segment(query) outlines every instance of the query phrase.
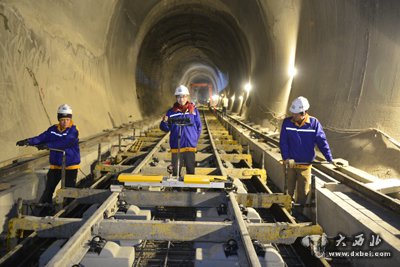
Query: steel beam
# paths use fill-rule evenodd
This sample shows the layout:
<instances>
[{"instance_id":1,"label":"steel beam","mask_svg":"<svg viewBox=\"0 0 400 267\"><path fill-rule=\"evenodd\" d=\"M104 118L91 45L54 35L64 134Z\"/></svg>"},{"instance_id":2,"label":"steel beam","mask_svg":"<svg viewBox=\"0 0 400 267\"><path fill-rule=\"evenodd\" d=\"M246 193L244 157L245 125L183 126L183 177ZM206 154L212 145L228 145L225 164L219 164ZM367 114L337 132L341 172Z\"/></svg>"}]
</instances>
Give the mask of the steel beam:
<instances>
[{"instance_id":1,"label":"steel beam","mask_svg":"<svg viewBox=\"0 0 400 267\"><path fill-rule=\"evenodd\" d=\"M47 266L72 266L79 263L82 259L89 249L88 244L92 238L92 227L97 223L103 220L104 216L109 217L117 211L117 207L118 193L113 193L99 208L82 226L67 242L49 262Z\"/></svg>"},{"instance_id":2,"label":"steel beam","mask_svg":"<svg viewBox=\"0 0 400 267\"><path fill-rule=\"evenodd\" d=\"M240 209L235 197L234 193L230 192L232 193L229 193L230 203L231 210L233 211L234 217L235 222L240 235L241 240L243 244L244 248L248 261L249 265L253 267L257 267L257 266L261 267L261 265L256 252L252 243L252 239L250 236L249 232L245 223L243 219L243 216Z\"/></svg>"},{"instance_id":3,"label":"steel beam","mask_svg":"<svg viewBox=\"0 0 400 267\"><path fill-rule=\"evenodd\" d=\"M93 228L93 234L98 235L108 240L123 240L142 239L149 240L172 241L188 241L211 242L225 242L230 239L234 238L234 231L231 230L232 222L203 222L181 221L152 221L116 220L104 220Z\"/></svg>"},{"instance_id":4,"label":"steel beam","mask_svg":"<svg viewBox=\"0 0 400 267\"><path fill-rule=\"evenodd\" d=\"M134 168L134 166L124 165L111 165L101 164L97 164L95 168L96 171L108 172L113 173L119 173L128 169L133 168ZM138 155L140 155L139 153Z\"/></svg>"},{"instance_id":5,"label":"steel beam","mask_svg":"<svg viewBox=\"0 0 400 267\"><path fill-rule=\"evenodd\" d=\"M329 175L338 181L344 184L366 196L370 199L383 206L395 212L400 213L400 206L399 202L395 199L380 192L369 188L362 183L356 180L348 175L344 173L340 172L340 170L335 170L321 164L320 165L314 164L313 168L317 169ZM252 127L247 125L239 120L232 117L228 115L229 118L242 126L257 134L269 145L273 147L279 147L279 140L275 139L271 136L267 135L256 129ZM265 152L268 153L268 151Z\"/></svg>"},{"instance_id":6,"label":"steel beam","mask_svg":"<svg viewBox=\"0 0 400 267\"><path fill-rule=\"evenodd\" d=\"M161 192L128 190L124 190L120 195L120 199L132 204L142 207L160 206L160 202L164 206L189 207L217 207L222 203L226 203L226 194L221 192L171 192L167 191ZM234 194L239 204L242 204L247 207L260 208L270 208L273 203L284 207L289 211L291 208L291 200L290 196L284 195L278 193L274 194L269 194L260 193L256 194ZM77 198L79 203L84 204L91 204L104 202L103 201L112 194L109 190L97 189L66 188L57 191L57 195L64 198Z\"/></svg>"},{"instance_id":7,"label":"steel beam","mask_svg":"<svg viewBox=\"0 0 400 267\"><path fill-rule=\"evenodd\" d=\"M271 204L276 204L283 207L288 210L291 210L292 205L291 201L291 197L288 195L284 195L279 193L271 194L262 193L252 194L248 193L250 194L235 194L238 204L242 204L246 207L261 208L269 208L273 205Z\"/></svg>"},{"instance_id":8,"label":"steel beam","mask_svg":"<svg viewBox=\"0 0 400 267\"><path fill-rule=\"evenodd\" d=\"M261 180L265 183L267 178L266 170L264 169L255 169L243 168L239 169L228 168L230 169L226 169L226 174L231 177L241 179L250 179L254 176L260 176Z\"/></svg>"},{"instance_id":9,"label":"steel beam","mask_svg":"<svg viewBox=\"0 0 400 267\"><path fill-rule=\"evenodd\" d=\"M346 174L342 173L341 172L330 168L322 165L313 165L313 167L329 175L338 181L348 186L354 190L360 193L376 203L397 213L400 213L400 203L398 200L384 194L376 190L370 189L364 184L360 182Z\"/></svg>"},{"instance_id":10,"label":"steel beam","mask_svg":"<svg viewBox=\"0 0 400 267\"><path fill-rule=\"evenodd\" d=\"M228 205L233 213L233 219L235 223L235 227L239 233L241 243L240 247L242 247L245 252L246 257L248 265L256 267L261 266L256 253L244 221L240 209L233 192L230 192L229 195L230 203L229 201ZM220 169L222 176L227 176L227 172L222 163L222 161L217 151L210 128L210 127L205 119L206 127L210 136L210 142L214 152L217 163L217 167Z\"/></svg>"},{"instance_id":11,"label":"steel beam","mask_svg":"<svg viewBox=\"0 0 400 267\"><path fill-rule=\"evenodd\" d=\"M165 143L167 140L170 134L171 133L167 133L164 137L163 136L156 146L153 147L153 148L148 154L138 165L132 173L139 173L141 169L142 168L151 160L156 152L158 152L163 143Z\"/></svg>"},{"instance_id":12,"label":"steel beam","mask_svg":"<svg viewBox=\"0 0 400 267\"><path fill-rule=\"evenodd\" d=\"M223 139L225 140L214 140L215 144L218 145L236 145L239 143L235 140L227 140Z\"/></svg>"},{"instance_id":13,"label":"steel beam","mask_svg":"<svg viewBox=\"0 0 400 267\"><path fill-rule=\"evenodd\" d=\"M165 167L143 167L141 170L141 174L146 175L167 175L167 168ZM205 175L209 175L218 174L218 169L216 168L204 168L196 167L195 172L195 174ZM185 170L185 167L182 167L182 170Z\"/></svg>"},{"instance_id":14,"label":"steel beam","mask_svg":"<svg viewBox=\"0 0 400 267\"><path fill-rule=\"evenodd\" d=\"M98 235L108 240L126 240L139 239L169 241L186 241L209 242L223 242L236 237L236 231L232 226L234 222L203 222L181 221L126 220L103 219L92 225L91 232L92 235ZM284 223L248 223L244 222L244 226L247 230L251 240L255 239L261 242L266 243L292 244L298 237L302 237L308 235L322 235L322 228L317 225L309 225L309 223L296 224ZM73 236L85 222L85 219L75 218L65 218L47 217L43 218L31 216L26 217L17 219L17 218L11 220L12 228L15 232L18 230L26 230L35 231L39 237L46 238L60 238L67 239Z\"/></svg>"},{"instance_id":15,"label":"steel beam","mask_svg":"<svg viewBox=\"0 0 400 267\"><path fill-rule=\"evenodd\" d=\"M267 223L269 224L261 223L253 223L247 225L249 233L252 239L256 239L261 242L268 243L293 244L298 237L303 237L307 235L322 235L323 231L320 225L309 225L309 223L301 224L277 223Z\"/></svg>"},{"instance_id":16,"label":"steel beam","mask_svg":"<svg viewBox=\"0 0 400 267\"><path fill-rule=\"evenodd\" d=\"M82 219L70 218L46 217L26 216L22 218L15 218L11 219L9 223L10 237L12 238L16 237L15 233L19 230L28 230L35 231L39 237L47 237L68 238L72 236L79 228L83 224Z\"/></svg>"},{"instance_id":17,"label":"steel beam","mask_svg":"<svg viewBox=\"0 0 400 267\"><path fill-rule=\"evenodd\" d=\"M92 238L92 227L102 221L104 217L109 217L113 215L118 209L117 204L119 193L114 192L107 199L99 208L82 226L75 234L51 260L48 264L50 266L71 266L80 262L89 248L88 243ZM158 143L131 173L138 173L143 166L151 159L154 153L158 151L162 144L166 142L167 138L169 137L169 133L164 135Z\"/></svg>"},{"instance_id":18,"label":"steel beam","mask_svg":"<svg viewBox=\"0 0 400 267\"><path fill-rule=\"evenodd\" d=\"M222 192L206 192L208 193L200 192L179 192L165 191L161 192L147 191L139 191L125 190L120 193L120 200L125 200L128 204L132 204L141 207L167 206L184 207L205 207L218 207L222 203L226 204L227 201L226 194Z\"/></svg>"},{"instance_id":19,"label":"steel beam","mask_svg":"<svg viewBox=\"0 0 400 267\"><path fill-rule=\"evenodd\" d=\"M164 160L171 161L171 153L169 152L159 152L155 153L154 156L152 156L160 160ZM213 154L211 153L204 153L198 152L195 154L195 158L196 162L200 162L209 158L213 157Z\"/></svg>"},{"instance_id":20,"label":"steel beam","mask_svg":"<svg viewBox=\"0 0 400 267\"><path fill-rule=\"evenodd\" d=\"M105 201L111 194L112 193L110 190L104 189L79 188L63 188L65 189L61 189L57 190L57 197L60 198L73 198L77 199L77 202L81 204L90 204L101 203Z\"/></svg>"}]
</instances>

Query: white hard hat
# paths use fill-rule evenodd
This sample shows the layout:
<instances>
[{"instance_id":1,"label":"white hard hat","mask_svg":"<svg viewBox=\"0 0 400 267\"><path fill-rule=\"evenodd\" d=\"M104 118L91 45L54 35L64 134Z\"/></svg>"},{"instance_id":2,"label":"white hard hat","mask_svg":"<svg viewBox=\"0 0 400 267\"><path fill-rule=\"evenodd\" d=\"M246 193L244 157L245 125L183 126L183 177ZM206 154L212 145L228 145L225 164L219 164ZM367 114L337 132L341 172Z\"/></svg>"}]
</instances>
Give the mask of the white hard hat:
<instances>
[{"instance_id":1,"label":"white hard hat","mask_svg":"<svg viewBox=\"0 0 400 267\"><path fill-rule=\"evenodd\" d=\"M58 115L58 119L68 117L68 118L72 118L72 108L67 104L61 104L63 105L59 106L57 113Z\"/></svg>"},{"instance_id":2,"label":"white hard hat","mask_svg":"<svg viewBox=\"0 0 400 267\"><path fill-rule=\"evenodd\" d=\"M181 85L177 87L175 91L175 94L176 96L181 95L189 95L189 91L187 87L183 85Z\"/></svg>"},{"instance_id":3,"label":"white hard hat","mask_svg":"<svg viewBox=\"0 0 400 267\"><path fill-rule=\"evenodd\" d=\"M310 105L308 101L305 97L301 96L300 96L294 100L293 101L291 106L289 110L293 113L299 113L307 111L309 109Z\"/></svg>"}]
</instances>

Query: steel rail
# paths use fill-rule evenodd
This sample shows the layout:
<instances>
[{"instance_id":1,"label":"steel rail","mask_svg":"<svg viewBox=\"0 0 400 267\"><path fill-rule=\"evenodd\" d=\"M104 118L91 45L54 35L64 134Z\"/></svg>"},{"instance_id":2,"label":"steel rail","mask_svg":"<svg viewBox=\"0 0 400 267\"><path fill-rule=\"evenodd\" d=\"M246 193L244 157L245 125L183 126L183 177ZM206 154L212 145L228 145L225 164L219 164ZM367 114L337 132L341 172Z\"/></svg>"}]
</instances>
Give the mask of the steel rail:
<instances>
[{"instance_id":1,"label":"steel rail","mask_svg":"<svg viewBox=\"0 0 400 267\"><path fill-rule=\"evenodd\" d=\"M60 251L56 253L47 265L50 266L71 266L80 262L89 248L87 244L92 237L92 231L94 226L99 223L104 219L104 214L108 212L116 212L118 208L115 208L119 195L119 193L115 192L110 195L103 203L101 207L94 212L94 213L83 225L67 242ZM161 145L165 142L169 135L170 134L166 134L154 147L135 169L131 173L138 173L143 166L151 159L154 153L158 151Z\"/></svg>"},{"instance_id":2,"label":"steel rail","mask_svg":"<svg viewBox=\"0 0 400 267\"><path fill-rule=\"evenodd\" d=\"M256 252L252 243L250 235L248 231L238 204L233 192L230 192L229 195L230 203L229 203L232 209L234 214L234 218L240 233L240 237L242 242L247 259L248 265L254 267L261 267L261 265ZM217 162L217 165L220 170L222 175L226 176L227 174L225 169L222 163L222 161L217 151L216 146L214 142L210 128L207 121L207 117L205 115L204 118L208 134L210 138L210 142ZM203 114L204 116L204 111Z\"/></svg>"},{"instance_id":3,"label":"steel rail","mask_svg":"<svg viewBox=\"0 0 400 267\"><path fill-rule=\"evenodd\" d=\"M293 224L297 224L297 223L294 217L290 214L288 210L283 207L277 206L273 208L279 213L283 220ZM266 135L261 133L257 130L252 127L245 124L235 119L228 115L228 117L237 122L248 129L256 132L267 139L268 139L269 142L273 143L278 146L279 146L279 141L275 140L270 137ZM269 187L261 181L261 179L257 177L258 185L257 189L260 189L260 192L264 192L266 193L273 194L273 193ZM329 267L330 265L325 258L320 258L318 259L312 259L314 260L314 264L317 264L322 266ZM263 151L263 153L268 153L268 151ZM226 122L229 123L229 121ZM289 245L292 246L294 245Z\"/></svg>"},{"instance_id":4,"label":"steel rail","mask_svg":"<svg viewBox=\"0 0 400 267\"><path fill-rule=\"evenodd\" d=\"M114 192L96 211L64 245L53 257L46 265L55 267L62 266L72 266L79 263L85 255L89 249L88 243L92 238L92 230L93 226L103 220L105 213L115 211L118 199L118 193Z\"/></svg>"},{"instance_id":5,"label":"steel rail","mask_svg":"<svg viewBox=\"0 0 400 267\"><path fill-rule=\"evenodd\" d=\"M68 254L68 259L76 262L80 257L86 253L86 245L83 241L88 241L92 235L96 233L93 229L99 226L103 220L98 211L97 211L85 222L85 226L80 228L79 230L68 242L73 242L74 248L66 248L63 254ZM260 266L260 263L251 240L250 235L242 216L235 194L231 192L229 196L230 201L229 206L235 218L233 223L240 232L241 243L243 244L247 259L247 264L250 266ZM169 135L165 135L159 142L140 163L140 164L136 166L132 173L137 173L151 159L153 154L158 151L161 145ZM212 146L214 155L221 173L226 175L225 167L222 165L222 161L214 142L207 122L205 119L205 124L209 133L211 146ZM109 202L108 206L100 208L104 211L107 211L111 209L115 206L115 199L109 200L117 193L110 193L111 195L105 202ZM59 264L61 259L65 259L66 256L57 254L52 260L56 260ZM215 202L214 198L218 198L218 194L216 192L214 197L207 196L206 201ZM124 192L118 193L118 197L131 199L129 195L123 196ZM182 192L181 197L186 200L188 197L186 193ZM239 257L240 262L246 257ZM152 194L142 193L146 196ZM134 199L138 199L138 196L134 196ZM67 243L68 245L72 245L72 243ZM53 265L57 267L62 265ZM263 184L259 178L262 185Z\"/></svg>"},{"instance_id":6,"label":"steel rail","mask_svg":"<svg viewBox=\"0 0 400 267\"><path fill-rule=\"evenodd\" d=\"M38 153L32 154L22 162L18 162L18 159L10 160L8 164L0 168L0 177L4 177L10 175L26 170L38 165L46 164L48 161L48 156L49 152ZM133 128L134 129L143 125L144 124L148 124L144 121L155 121L158 116L153 118L130 123L123 125L118 128L102 133L91 136L84 139L79 142L79 145L81 149L92 146L103 141L110 138L115 137L128 131ZM154 122L150 122L149 125L150 125ZM4 162L1 163L3 166Z\"/></svg>"},{"instance_id":7,"label":"steel rail","mask_svg":"<svg viewBox=\"0 0 400 267\"><path fill-rule=\"evenodd\" d=\"M273 144L277 147L279 147L279 141L267 135L252 127L246 124L239 120L234 118L230 115L227 115L227 117L231 120L232 120L237 123L246 128L252 132L256 133L257 134L262 137L265 141Z\"/></svg>"},{"instance_id":8,"label":"steel rail","mask_svg":"<svg viewBox=\"0 0 400 267\"><path fill-rule=\"evenodd\" d=\"M0 168L0 177L13 174L19 171L22 171L30 168L38 164L45 164L48 160L48 152L37 155L23 163L16 163L13 165ZM17 258L21 258L21 256L33 242L37 242L41 240L38 237L36 232L33 232L2 257L0 259L0 265L5 264L10 261L14 261L15 255L17 255ZM128 125L122 128L119 128L113 131L100 134L90 137L86 139L80 143L80 147L83 148L91 146L106 139L113 137L118 136L122 133L128 131L131 126L134 129L144 123L144 121L139 121ZM72 210L76 207L78 203L75 200L67 206L57 212L53 217L57 218L58 217ZM100 183L107 179L111 178L112 174L106 174L101 177L94 182L89 188L93 188L97 187Z\"/></svg>"},{"instance_id":9,"label":"steel rail","mask_svg":"<svg viewBox=\"0 0 400 267\"><path fill-rule=\"evenodd\" d=\"M366 196L378 204L397 213L400 213L400 202L393 198L382 193L372 189L366 186L362 183L354 179L348 175L343 173L338 170L332 169L328 167L323 164L314 164L313 168L317 169L327 174L335 179L341 183L347 185L352 189ZM252 132L258 135L267 142L279 147L279 141L269 136L231 116L227 115L229 119L246 128ZM264 151L264 153L268 153L268 151ZM226 118L225 121L229 122Z\"/></svg>"}]
</instances>

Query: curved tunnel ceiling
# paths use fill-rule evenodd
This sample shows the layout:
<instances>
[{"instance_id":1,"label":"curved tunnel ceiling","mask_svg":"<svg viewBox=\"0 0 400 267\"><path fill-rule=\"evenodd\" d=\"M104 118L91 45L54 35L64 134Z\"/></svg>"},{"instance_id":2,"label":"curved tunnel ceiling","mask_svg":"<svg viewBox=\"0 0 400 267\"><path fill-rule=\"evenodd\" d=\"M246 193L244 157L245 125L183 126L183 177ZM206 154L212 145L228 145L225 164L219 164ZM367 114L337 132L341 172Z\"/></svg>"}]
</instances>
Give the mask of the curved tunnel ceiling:
<instances>
[{"instance_id":1,"label":"curved tunnel ceiling","mask_svg":"<svg viewBox=\"0 0 400 267\"><path fill-rule=\"evenodd\" d=\"M247 76L249 63L248 62L249 49L243 34L233 18L227 13L215 10L211 11L209 7L193 4L194 5L183 6L178 10L174 10L174 14L169 14L157 21L149 30L142 43L138 58L136 73L136 85L138 96L141 100L141 105L145 111L148 107L147 102L142 100L163 93L170 94L172 98L176 86L182 83L188 86L199 81L211 83L216 92L228 88L230 83L234 84L236 80L241 80L243 75ZM200 94L201 99L208 96L208 94ZM157 106L165 108L160 101ZM161 101L165 96L159 98Z\"/></svg>"}]
</instances>

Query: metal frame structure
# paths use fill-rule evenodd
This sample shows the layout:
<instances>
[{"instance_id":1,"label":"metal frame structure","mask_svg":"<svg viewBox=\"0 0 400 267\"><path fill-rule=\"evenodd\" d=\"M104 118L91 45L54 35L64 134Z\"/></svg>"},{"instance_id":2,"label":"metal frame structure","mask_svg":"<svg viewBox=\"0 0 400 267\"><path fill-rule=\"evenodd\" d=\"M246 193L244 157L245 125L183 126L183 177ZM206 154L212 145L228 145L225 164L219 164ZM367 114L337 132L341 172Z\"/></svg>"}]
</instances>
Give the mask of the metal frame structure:
<instances>
[{"instance_id":1,"label":"metal frame structure","mask_svg":"<svg viewBox=\"0 0 400 267\"><path fill-rule=\"evenodd\" d=\"M292 220L288 223L251 223L243 217L242 207L269 208L274 204L288 214L291 208L291 197L282 194L260 193L254 194L223 190L219 192L182 192L164 191L160 192L133 190L122 187L112 187L114 190L87 188L89 189L63 188L57 192L59 198L76 198L75 204L89 204L93 206L84 218L70 218L21 216L10 221L11 237L15 237L19 230L34 230L39 237L45 237L68 238L67 242L54 256L47 266L71 266L80 262L89 249L89 241L97 235L110 240L130 240L134 239L180 241L213 242L225 242L231 239L237 240L239 246L238 253L240 264L244 266L261 266L259 259L253 244L254 239L267 243L291 244L299 237L307 235L319 235L323 233L320 226L307 223L299 224ZM221 127L217 120L206 116L205 125L210 144L202 146L204 150L210 149L212 153L198 153L195 158L205 160L211 157L216 164L216 168L204 168L201 175L217 172L224 177L231 177L236 185L243 179L255 178L265 186L266 174L264 169L251 169L252 158L245 154L219 154L220 150L241 152L242 148L235 144L224 144L224 139L233 143L229 137L229 133ZM119 204L122 200L129 205L152 207L162 205L169 206L202 208L207 207L214 208L223 205L227 207L227 216L230 221L222 222L173 221L165 220L119 220L113 218L119 209ZM131 174L145 174L152 168L154 172L161 171L161 167L149 167L149 162L154 162L154 158L165 160L169 159L166 147L166 141L169 135L161 136L156 129L147 136L160 136L159 140L138 165L109 165L99 164L95 169L104 172L110 172L106 176L114 175L132 168ZM245 163L250 167L237 169L225 167L241 161ZM130 152L129 156L144 155L137 149ZM128 155L126 150L120 152ZM149 186L144 183L140 186Z\"/></svg>"}]
</instances>

